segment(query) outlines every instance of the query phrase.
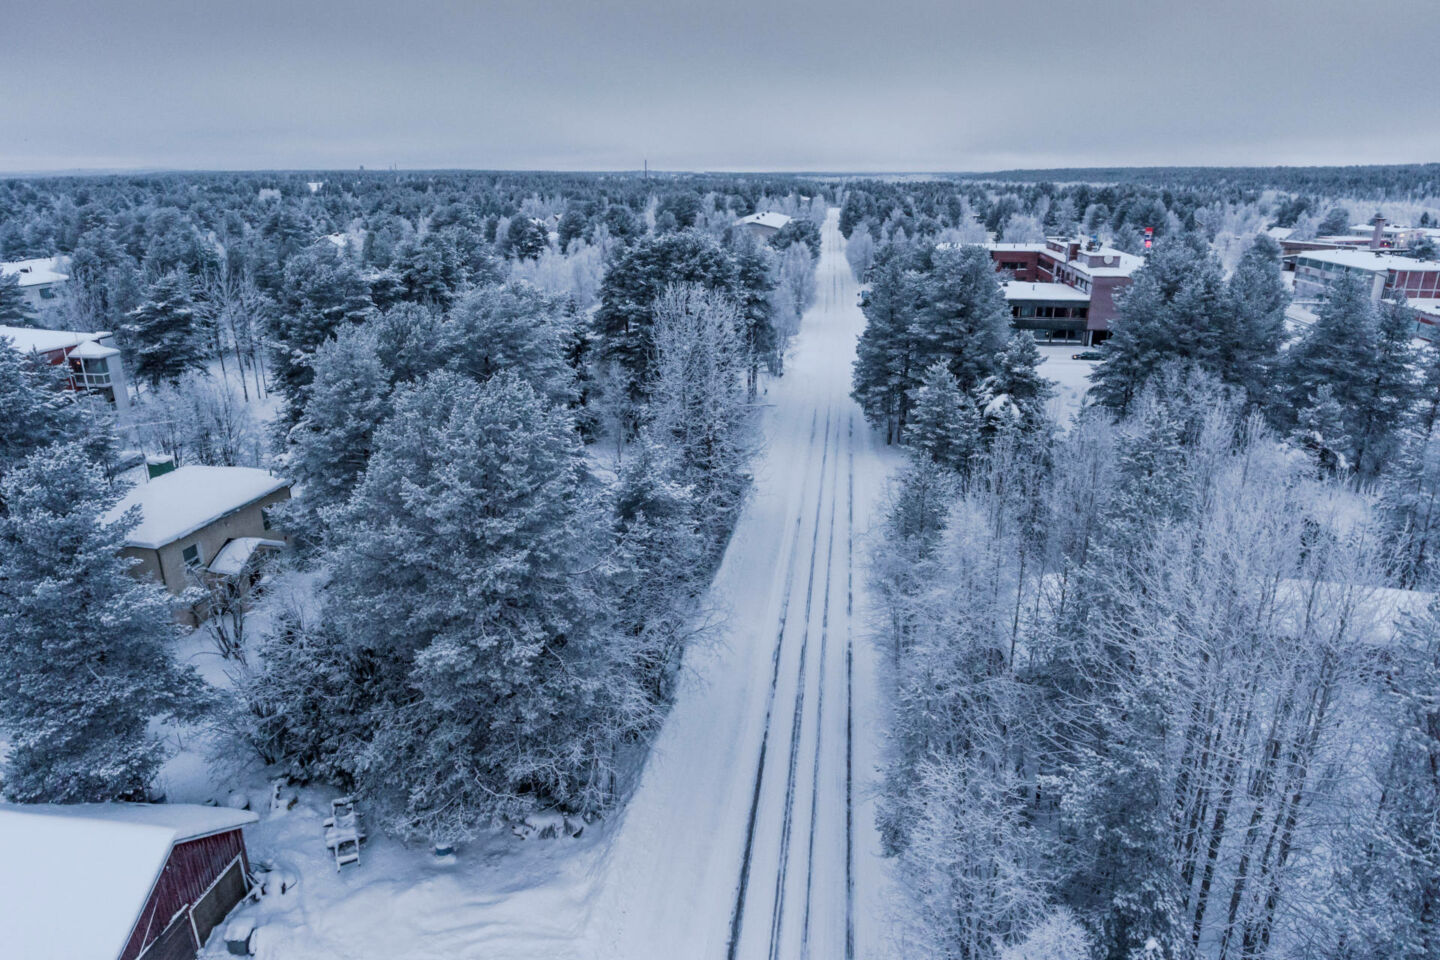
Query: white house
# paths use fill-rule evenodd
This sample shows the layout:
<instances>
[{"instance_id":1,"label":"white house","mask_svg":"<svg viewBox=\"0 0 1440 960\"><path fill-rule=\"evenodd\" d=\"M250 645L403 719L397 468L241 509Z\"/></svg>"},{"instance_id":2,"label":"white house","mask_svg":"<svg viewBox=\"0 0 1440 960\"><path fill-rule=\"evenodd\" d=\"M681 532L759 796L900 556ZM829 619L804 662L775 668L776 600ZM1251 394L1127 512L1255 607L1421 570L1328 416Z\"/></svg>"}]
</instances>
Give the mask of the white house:
<instances>
[{"instance_id":1,"label":"white house","mask_svg":"<svg viewBox=\"0 0 1440 960\"><path fill-rule=\"evenodd\" d=\"M61 285L68 281L69 276L61 271L67 268L64 256L49 257L0 263L0 276L16 276L23 296L30 304L38 309L54 299Z\"/></svg>"},{"instance_id":2,"label":"white house","mask_svg":"<svg viewBox=\"0 0 1440 960\"><path fill-rule=\"evenodd\" d=\"M737 220L735 225L748 229L761 239L768 239L791 222L792 217L773 211L767 211L755 213Z\"/></svg>"}]
</instances>

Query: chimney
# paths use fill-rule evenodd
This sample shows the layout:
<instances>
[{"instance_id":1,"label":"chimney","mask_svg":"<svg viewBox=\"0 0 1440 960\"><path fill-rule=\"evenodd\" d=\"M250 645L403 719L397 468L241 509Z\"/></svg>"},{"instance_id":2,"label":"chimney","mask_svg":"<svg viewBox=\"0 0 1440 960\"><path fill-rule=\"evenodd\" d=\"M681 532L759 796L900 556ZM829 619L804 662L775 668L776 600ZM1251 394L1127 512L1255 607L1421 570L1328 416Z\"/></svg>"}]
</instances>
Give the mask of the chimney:
<instances>
[{"instance_id":1,"label":"chimney","mask_svg":"<svg viewBox=\"0 0 1440 960\"><path fill-rule=\"evenodd\" d=\"M1370 243L1370 249L1377 251L1383 249L1384 245L1384 228L1388 221L1381 215L1377 213L1372 221L1373 225L1373 231Z\"/></svg>"}]
</instances>

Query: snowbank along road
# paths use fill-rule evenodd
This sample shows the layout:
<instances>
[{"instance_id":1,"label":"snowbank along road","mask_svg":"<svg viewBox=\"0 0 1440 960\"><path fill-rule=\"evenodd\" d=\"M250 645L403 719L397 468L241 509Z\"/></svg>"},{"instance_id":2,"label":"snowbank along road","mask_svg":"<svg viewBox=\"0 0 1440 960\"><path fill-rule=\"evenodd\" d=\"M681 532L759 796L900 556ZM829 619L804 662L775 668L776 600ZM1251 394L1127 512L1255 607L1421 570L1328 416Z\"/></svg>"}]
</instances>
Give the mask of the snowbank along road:
<instances>
[{"instance_id":1,"label":"snowbank along road","mask_svg":"<svg viewBox=\"0 0 1440 960\"><path fill-rule=\"evenodd\" d=\"M689 652L682 687L611 847L598 863L600 889L591 914L591 946L596 957L764 959L886 957L886 874L874 825L874 786L878 776L876 657L865 637L866 597L863 559L871 516L893 463L848 395L855 345L864 323L833 209L824 227L815 306L806 314L785 376L768 390L765 449L757 465L755 486L717 575L712 594L726 618L716 640Z\"/></svg>"}]
</instances>

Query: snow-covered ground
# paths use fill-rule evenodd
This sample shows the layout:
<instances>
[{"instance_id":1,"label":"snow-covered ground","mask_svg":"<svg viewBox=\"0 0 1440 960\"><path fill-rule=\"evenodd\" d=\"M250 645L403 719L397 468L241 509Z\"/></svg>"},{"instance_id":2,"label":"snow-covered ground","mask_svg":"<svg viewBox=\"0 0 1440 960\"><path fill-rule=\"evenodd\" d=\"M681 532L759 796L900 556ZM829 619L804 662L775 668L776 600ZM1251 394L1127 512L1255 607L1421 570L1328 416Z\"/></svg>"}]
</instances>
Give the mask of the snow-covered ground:
<instances>
[{"instance_id":1,"label":"snow-covered ground","mask_svg":"<svg viewBox=\"0 0 1440 960\"><path fill-rule=\"evenodd\" d=\"M866 639L868 601L864 563L872 514L895 459L868 429L848 393L855 343L864 323L833 210L825 229L816 301L795 341L786 376L769 386L762 423L767 443L756 464L755 485L715 579L712 603L725 617L714 638L688 651L676 705L661 730L629 805L610 821L590 825L579 839L521 840L502 834L461 848L456 862L437 861L429 851L375 835L366 845L361 863L337 873L321 839L330 793L305 788L293 810L268 813L249 832L252 855L301 879L296 890L245 908L260 922L260 956L288 960L446 958L576 958L580 960L763 957L888 957L888 876L873 819L880 760L879 657ZM179 786L188 777L178 761L170 766L177 799L204 800ZM264 782L256 779L246 791L263 802ZM191 790L226 792L224 785L192 783ZM208 955L224 954L217 937Z\"/></svg>"},{"instance_id":2,"label":"snow-covered ground","mask_svg":"<svg viewBox=\"0 0 1440 960\"><path fill-rule=\"evenodd\" d=\"M1041 374L1055 383L1056 391L1050 402L1049 411L1054 420L1063 428L1067 427L1083 405L1089 386L1088 378L1098 361L1073 359L1074 354L1093 349L1072 345L1066 346L1046 345L1037 347L1042 359L1038 369Z\"/></svg>"}]
</instances>

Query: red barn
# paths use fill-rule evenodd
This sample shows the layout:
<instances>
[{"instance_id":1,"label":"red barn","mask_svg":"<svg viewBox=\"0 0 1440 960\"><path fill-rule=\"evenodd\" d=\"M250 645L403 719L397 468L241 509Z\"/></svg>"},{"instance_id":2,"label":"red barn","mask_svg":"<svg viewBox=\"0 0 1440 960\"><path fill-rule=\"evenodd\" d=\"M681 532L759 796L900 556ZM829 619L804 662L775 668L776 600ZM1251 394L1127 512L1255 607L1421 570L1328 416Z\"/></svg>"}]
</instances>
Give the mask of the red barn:
<instances>
[{"instance_id":1,"label":"red barn","mask_svg":"<svg viewBox=\"0 0 1440 960\"><path fill-rule=\"evenodd\" d=\"M192 960L209 935L248 891L249 865L241 828L257 819L252 812L196 805L115 803L64 805L0 805L0 955L37 960Z\"/></svg>"}]
</instances>

